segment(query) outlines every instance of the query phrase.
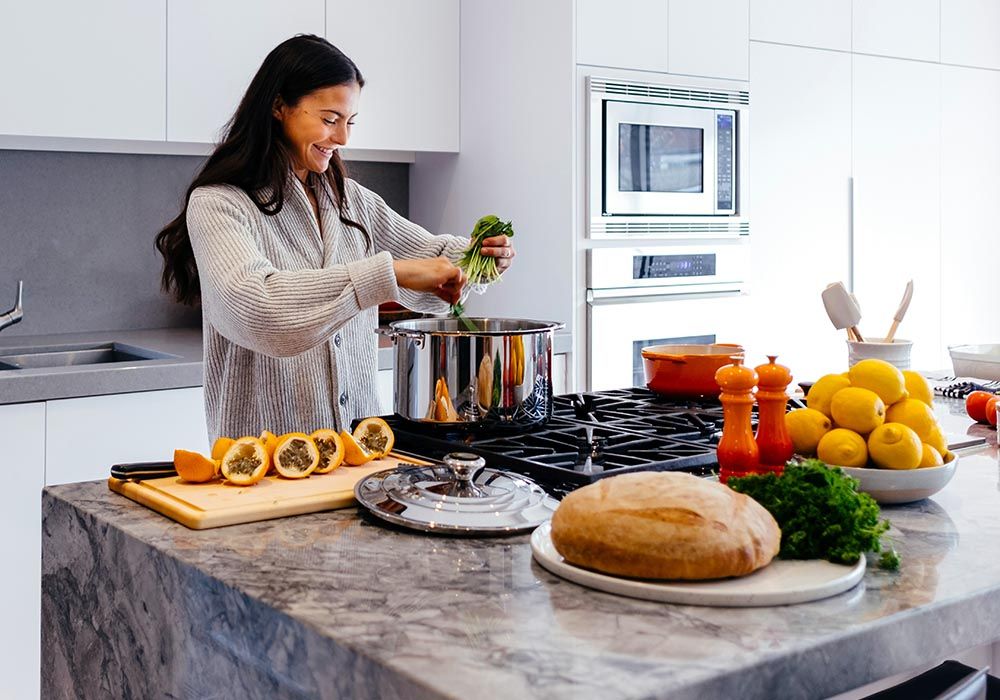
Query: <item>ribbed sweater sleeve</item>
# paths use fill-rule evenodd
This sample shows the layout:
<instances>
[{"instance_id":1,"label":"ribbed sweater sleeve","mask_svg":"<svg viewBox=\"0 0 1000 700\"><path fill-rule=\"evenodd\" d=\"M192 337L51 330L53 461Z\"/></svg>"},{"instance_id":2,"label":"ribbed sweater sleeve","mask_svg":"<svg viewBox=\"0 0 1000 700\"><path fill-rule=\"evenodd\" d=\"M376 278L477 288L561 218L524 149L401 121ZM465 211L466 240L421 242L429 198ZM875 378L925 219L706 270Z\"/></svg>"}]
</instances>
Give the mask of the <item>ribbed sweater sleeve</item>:
<instances>
[{"instance_id":1,"label":"ribbed sweater sleeve","mask_svg":"<svg viewBox=\"0 0 1000 700\"><path fill-rule=\"evenodd\" d=\"M399 298L391 256L387 251L353 262L316 269L279 270L262 252L256 240L254 219L246 203L218 187L192 192L187 211L188 230L199 273L204 313L221 334L236 344L269 356L282 357L297 355L327 340L362 309ZM301 235L314 235L304 230Z\"/></svg>"},{"instance_id":2,"label":"ribbed sweater sleeve","mask_svg":"<svg viewBox=\"0 0 1000 700\"><path fill-rule=\"evenodd\" d=\"M388 251L394 259L414 259L444 256L456 263L470 243L469 239L445 234L436 235L396 213L379 195L352 180L348 180L348 194L352 201L358 201L365 216L368 229L373 237L376 249ZM400 288L398 301L413 311L440 314L448 313L449 305L431 293L420 293Z\"/></svg>"}]
</instances>

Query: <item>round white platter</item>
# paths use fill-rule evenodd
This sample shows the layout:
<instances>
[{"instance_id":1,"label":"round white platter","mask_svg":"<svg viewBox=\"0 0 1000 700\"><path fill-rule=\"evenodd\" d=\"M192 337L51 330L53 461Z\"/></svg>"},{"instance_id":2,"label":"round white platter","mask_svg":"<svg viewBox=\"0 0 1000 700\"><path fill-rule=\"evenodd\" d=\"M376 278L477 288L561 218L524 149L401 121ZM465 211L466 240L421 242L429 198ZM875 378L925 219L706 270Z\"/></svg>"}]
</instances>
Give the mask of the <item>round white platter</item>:
<instances>
[{"instance_id":1,"label":"round white platter","mask_svg":"<svg viewBox=\"0 0 1000 700\"><path fill-rule=\"evenodd\" d=\"M531 546L535 560L551 573L583 586L614 594L662 602L693 605L728 607L760 607L804 603L836 595L852 588L863 578L867 561L863 555L854 566L837 564L822 560L774 560L767 566L745 577L692 582L633 579L604 574L573 565L565 561L556 549L551 539L551 521L547 521L534 530L531 537Z\"/></svg>"}]
</instances>

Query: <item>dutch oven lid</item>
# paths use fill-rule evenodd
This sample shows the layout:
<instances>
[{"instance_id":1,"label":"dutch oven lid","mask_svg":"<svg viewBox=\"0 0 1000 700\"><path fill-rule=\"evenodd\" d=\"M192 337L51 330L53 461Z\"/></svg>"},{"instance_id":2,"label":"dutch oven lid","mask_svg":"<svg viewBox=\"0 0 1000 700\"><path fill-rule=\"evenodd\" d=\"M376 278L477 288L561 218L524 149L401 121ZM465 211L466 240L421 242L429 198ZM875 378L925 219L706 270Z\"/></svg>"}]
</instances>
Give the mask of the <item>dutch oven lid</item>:
<instances>
[{"instance_id":1,"label":"dutch oven lid","mask_svg":"<svg viewBox=\"0 0 1000 700\"><path fill-rule=\"evenodd\" d=\"M355 495L360 505L377 517L392 523L420 531L475 535L501 535L528 532L552 517L558 502L530 479L516 474L486 467L483 458L471 453L450 453L444 457L445 464L424 466L405 464L369 475L355 485Z\"/></svg>"}]
</instances>

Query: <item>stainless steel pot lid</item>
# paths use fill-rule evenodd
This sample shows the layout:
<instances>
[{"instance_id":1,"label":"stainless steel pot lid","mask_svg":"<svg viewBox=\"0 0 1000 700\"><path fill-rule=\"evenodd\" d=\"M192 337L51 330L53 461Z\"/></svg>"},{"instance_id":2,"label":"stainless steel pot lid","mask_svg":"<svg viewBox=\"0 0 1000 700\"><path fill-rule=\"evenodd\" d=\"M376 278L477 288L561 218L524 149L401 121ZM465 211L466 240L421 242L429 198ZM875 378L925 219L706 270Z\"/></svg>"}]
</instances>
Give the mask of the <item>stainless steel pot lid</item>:
<instances>
[{"instance_id":1,"label":"stainless steel pot lid","mask_svg":"<svg viewBox=\"0 0 1000 700\"><path fill-rule=\"evenodd\" d=\"M526 477L486 467L483 458L469 453L450 453L444 457L445 464L424 466L401 464L396 468L381 471L368 476L355 485L355 495L359 503L375 516L392 523L421 531L477 535L504 535L530 531L550 518L558 505L542 488Z\"/></svg>"}]
</instances>

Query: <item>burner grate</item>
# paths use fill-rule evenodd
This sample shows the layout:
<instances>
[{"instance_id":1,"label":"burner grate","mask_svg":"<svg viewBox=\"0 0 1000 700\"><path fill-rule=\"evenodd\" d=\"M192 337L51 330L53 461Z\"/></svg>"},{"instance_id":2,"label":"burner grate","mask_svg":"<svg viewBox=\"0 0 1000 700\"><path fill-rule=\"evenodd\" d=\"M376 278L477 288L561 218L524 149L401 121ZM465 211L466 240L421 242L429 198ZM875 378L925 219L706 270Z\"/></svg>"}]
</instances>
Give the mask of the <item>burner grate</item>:
<instances>
[{"instance_id":1,"label":"burner grate","mask_svg":"<svg viewBox=\"0 0 1000 700\"><path fill-rule=\"evenodd\" d=\"M553 397L553 418L545 425L520 434L486 435L445 432L434 426L422 427L394 416L385 417L396 434L397 450L432 459L439 459L448 452L460 449L482 455L489 466L525 474L558 495L606 476L641 470L679 470L706 475L717 469L716 448L722 430L723 412L718 400L671 400L641 387L563 395Z\"/></svg>"}]
</instances>

